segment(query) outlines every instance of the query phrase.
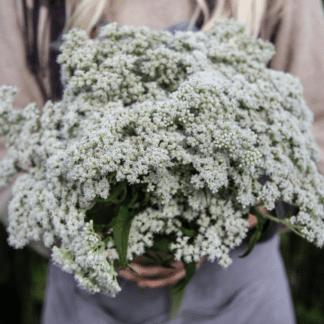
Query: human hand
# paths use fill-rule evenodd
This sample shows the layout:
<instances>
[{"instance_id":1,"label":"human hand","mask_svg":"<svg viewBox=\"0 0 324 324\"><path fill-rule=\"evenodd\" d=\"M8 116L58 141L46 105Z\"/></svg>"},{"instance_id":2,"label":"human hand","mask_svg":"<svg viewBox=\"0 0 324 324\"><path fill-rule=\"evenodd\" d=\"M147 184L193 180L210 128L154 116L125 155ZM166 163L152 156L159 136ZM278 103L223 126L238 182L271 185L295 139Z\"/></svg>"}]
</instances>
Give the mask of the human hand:
<instances>
[{"instance_id":1,"label":"human hand","mask_svg":"<svg viewBox=\"0 0 324 324\"><path fill-rule=\"evenodd\" d=\"M125 279L133 281L137 283L140 288L146 288L157 289L166 286L172 286L182 279L186 276L186 272L182 261L173 261L169 264L176 269L169 268L165 268L161 266L157 266L145 265L145 263L151 262L148 258L142 255L136 255L130 265L133 269L139 273L139 275L137 274L129 268L123 269L121 265L119 267L118 275ZM200 268L202 264L207 258L205 255L196 265L196 271ZM166 252L161 251L157 253L162 257L163 261L167 253ZM103 237L102 233L96 232L100 237ZM154 256L154 252L150 251L148 253Z\"/></svg>"},{"instance_id":2,"label":"human hand","mask_svg":"<svg viewBox=\"0 0 324 324\"><path fill-rule=\"evenodd\" d=\"M139 275L137 274L129 268L123 269L120 264L118 275L128 280L133 281L137 283L139 287L143 288L147 288L156 289L166 286L172 286L182 279L186 276L186 272L182 261L174 261L170 263L175 269L169 268L165 268L161 266L155 266L139 264L142 262L147 262L150 260L143 255L139 255L134 258L130 265L133 269L139 273ZM248 228L252 228L256 225L258 221L256 216L249 214L248 218L249 224L250 224ZM208 257L204 255L196 265L196 271L200 268L202 264ZM268 213L267 209L263 206L259 206L259 210L265 213ZM157 253L162 256L167 253L162 251ZM260 199L256 202L259 203ZM152 255L153 252L150 251Z\"/></svg>"},{"instance_id":3,"label":"human hand","mask_svg":"<svg viewBox=\"0 0 324 324\"><path fill-rule=\"evenodd\" d=\"M153 266L143 265L139 263L145 261L143 262L150 260L142 255L135 257L131 263L130 266L140 274L144 278L142 278L137 274L133 272L130 268L122 269L122 266L120 264L118 275L128 280L133 281L137 283L139 287L144 288L157 289L166 286L172 286L182 279L186 277L186 272L182 261L174 261L170 263L176 269L169 268L165 268L161 266ZM196 265L196 271L200 268L202 264L207 258L205 255ZM166 255L166 252L158 252L159 255L164 256ZM151 254L154 253L150 251Z\"/></svg>"},{"instance_id":4,"label":"human hand","mask_svg":"<svg viewBox=\"0 0 324 324\"><path fill-rule=\"evenodd\" d=\"M248 228L252 228L252 227L256 226L257 222L258 224L258 220L257 217L255 215L249 214L248 216L248 220L249 224L250 224ZM258 207L261 212L265 213L269 213L269 212L264 206L260 206ZM257 200L257 203L261 202L259 201L261 200Z\"/></svg>"}]
</instances>

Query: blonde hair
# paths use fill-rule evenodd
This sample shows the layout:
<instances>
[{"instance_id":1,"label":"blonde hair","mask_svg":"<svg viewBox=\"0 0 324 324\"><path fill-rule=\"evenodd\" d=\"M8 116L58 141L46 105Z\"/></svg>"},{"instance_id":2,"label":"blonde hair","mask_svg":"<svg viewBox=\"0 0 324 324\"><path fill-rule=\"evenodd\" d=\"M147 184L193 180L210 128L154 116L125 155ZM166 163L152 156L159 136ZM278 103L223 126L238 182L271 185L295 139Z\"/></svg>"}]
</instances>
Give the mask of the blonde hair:
<instances>
[{"instance_id":1,"label":"blonde hair","mask_svg":"<svg viewBox=\"0 0 324 324\"><path fill-rule=\"evenodd\" d=\"M246 23L247 29L245 30L256 38L259 35L265 14L270 21L277 19L282 16L284 4L286 0L278 0L274 1L270 0L218 0L212 14L207 4L206 0L195 0L197 6L189 25L188 30L191 30L202 12L204 21L200 30L207 33L213 26L215 21L221 21L232 16L234 20ZM94 32L103 16L106 8L110 6L112 0L65 0L66 6L66 19L63 34L75 27L85 30L90 38L94 38ZM126 0L119 0L117 4L119 8L117 10L121 7Z\"/></svg>"}]
</instances>

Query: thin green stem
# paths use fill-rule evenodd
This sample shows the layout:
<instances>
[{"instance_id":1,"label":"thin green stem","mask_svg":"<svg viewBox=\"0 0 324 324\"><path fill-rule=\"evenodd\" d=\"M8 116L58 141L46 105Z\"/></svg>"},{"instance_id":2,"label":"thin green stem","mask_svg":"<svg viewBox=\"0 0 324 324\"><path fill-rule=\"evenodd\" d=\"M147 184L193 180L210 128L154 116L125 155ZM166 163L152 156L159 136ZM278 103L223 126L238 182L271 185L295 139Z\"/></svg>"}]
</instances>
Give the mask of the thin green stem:
<instances>
[{"instance_id":1,"label":"thin green stem","mask_svg":"<svg viewBox=\"0 0 324 324\"><path fill-rule=\"evenodd\" d=\"M298 235L303 238L304 238L304 236L298 232L297 233L296 229L300 229L304 227L302 226L293 225L287 220L282 220L265 213L257 209L256 208L255 212L260 215L271 220L283 225L287 227L297 234Z\"/></svg>"},{"instance_id":2,"label":"thin green stem","mask_svg":"<svg viewBox=\"0 0 324 324\"><path fill-rule=\"evenodd\" d=\"M115 201L114 204L118 205L122 203L125 199L127 195L127 185L124 191L123 196L119 201Z\"/></svg>"},{"instance_id":3,"label":"thin green stem","mask_svg":"<svg viewBox=\"0 0 324 324\"><path fill-rule=\"evenodd\" d=\"M131 270L137 274L142 278L144 279L132 266L131 267L129 263L128 266Z\"/></svg>"}]
</instances>

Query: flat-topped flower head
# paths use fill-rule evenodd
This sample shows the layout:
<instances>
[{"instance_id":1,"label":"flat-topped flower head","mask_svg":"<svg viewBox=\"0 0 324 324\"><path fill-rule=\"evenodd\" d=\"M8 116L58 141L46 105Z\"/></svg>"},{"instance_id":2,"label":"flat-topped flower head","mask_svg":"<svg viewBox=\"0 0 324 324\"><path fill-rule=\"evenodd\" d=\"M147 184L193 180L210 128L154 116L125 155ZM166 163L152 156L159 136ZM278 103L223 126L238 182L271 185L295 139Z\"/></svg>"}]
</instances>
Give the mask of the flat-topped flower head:
<instances>
[{"instance_id":1,"label":"flat-topped flower head","mask_svg":"<svg viewBox=\"0 0 324 324\"><path fill-rule=\"evenodd\" d=\"M118 28L116 22L102 27L98 39L89 39L84 31L73 29L64 36L58 61L61 66L64 95L61 102L46 102L41 117L34 103L21 110L13 110L13 97L19 89L6 86L0 87L0 132L9 148L7 155L0 163L0 184L5 185L19 170L27 173L18 178L13 187L13 198L9 205L9 244L17 248L23 247L31 240L42 240L49 248L57 238L62 241L61 247L53 247L53 260L66 271L73 273L81 286L91 292L102 291L114 297L119 290L115 261L128 257L129 262L152 246L157 235L165 235L176 260L198 262L204 254L224 267L231 265L229 251L240 244L248 232L247 214L259 199L268 210L273 210L279 200L299 206L299 212L285 221L298 229L298 233L321 248L324 242L324 177L317 172L316 164L320 159L320 152L311 131L313 116L302 96L302 86L299 79L287 73L267 69L266 65L275 53L273 44L248 36L242 23L230 19L216 24L209 33L176 32L174 36L167 30L151 31L146 27L136 28L128 26ZM118 223L126 225L125 211L131 211L132 219L127 231L119 232ZM269 177L263 186L258 178L265 174ZM97 233L99 228L105 231L103 239ZM117 233L127 233L127 242Z\"/></svg>"}]
</instances>

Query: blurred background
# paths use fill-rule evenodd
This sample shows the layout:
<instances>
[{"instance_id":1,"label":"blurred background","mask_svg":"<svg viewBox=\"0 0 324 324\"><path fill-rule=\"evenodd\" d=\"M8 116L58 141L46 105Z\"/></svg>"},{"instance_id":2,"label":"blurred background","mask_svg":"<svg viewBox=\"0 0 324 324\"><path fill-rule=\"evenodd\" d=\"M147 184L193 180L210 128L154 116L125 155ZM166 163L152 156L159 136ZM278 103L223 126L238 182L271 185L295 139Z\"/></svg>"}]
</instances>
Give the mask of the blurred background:
<instances>
[{"instance_id":1,"label":"blurred background","mask_svg":"<svg viewBox=\"0 0 324 324\"><path fill-rule=\"evenodd\" d=\"M41 312L43 306L46 288L48 260L38 254L33 250L27 247L23 249L16 250L9 246L7 242L8 235L4 226L0 222L0 288L1 294L5 297L1 305L0 320L0 324L5 324L9 323L30 324L39 324ZM297 320L297 324L324 324L324 269L323 250L308 242L292 232L279 232L280 240L280 247L291 289L295 310ZM14 313L12 310L14 305Z\"/></svg>"}]
</instances>

